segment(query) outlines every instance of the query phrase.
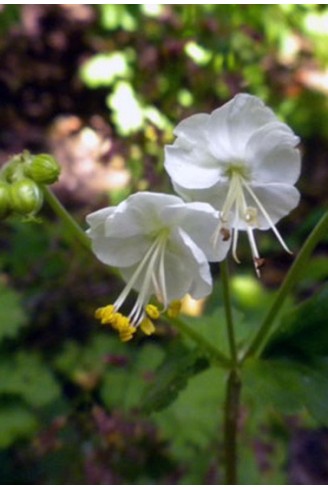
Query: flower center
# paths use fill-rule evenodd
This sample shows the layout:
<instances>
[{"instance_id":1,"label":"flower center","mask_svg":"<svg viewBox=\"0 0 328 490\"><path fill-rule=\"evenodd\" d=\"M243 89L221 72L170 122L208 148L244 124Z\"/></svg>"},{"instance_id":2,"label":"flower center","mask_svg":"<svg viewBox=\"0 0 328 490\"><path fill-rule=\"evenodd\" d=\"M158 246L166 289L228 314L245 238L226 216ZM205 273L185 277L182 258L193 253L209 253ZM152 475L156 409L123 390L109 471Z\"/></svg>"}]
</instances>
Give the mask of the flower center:
<instances>
[{"instance_id":1,"label":"flower center","mask_svg":"<svg viewBox=\"0 0 328 490\"><path fill-rule=\"evenodd\" d=\"M220 222L213 237L214 247L216 245L220 236L224 241L230 239L232 228L232 254L236 262L240 262L237 255L238 234L240 229L246 228L247 233L252 253L255 268L258 276L260 275L260 267L264 265L264 260L260 258L254 235L254 228L259 227L258 216L259 212L263 215L270 227L285 250L289 253L291 253L281 236L264 206L256 195L249 183L250 175L247 169L241 164L231 164L224 174L227 176L229 184L228 192L220 214ZM251 200L251 207L248 203L246 197Z\"/></svg>"},{"instance_id":2,"label":"flower center","mask_svg":"<svg viewBox=\"0 0 328 490\"><path fill-rule=\"evenodd\" d=\"M125 301L132 289L134 289L137 281L142 277L142 284L136 301L128 317L131 323L136 326L140 324L145 315L144 309L150 298L152 286L155 289L157 298L167 307L167 298L165 274L165 266L164 262L165 250L169 234L169 230L163 229L156 237L130 279L114 304L115 309L118 311Z\"/></svg>"},{"instance_id":3,"label":"flower center","mask_svg":"<svg viewBox=\"0 0 328 490\"><path fill-rule=\"evenodd\" d=\"M160 312L156 306L148 304L152 291L155 290L157 298L164 306L164 311L169 306L167 297L164 259L165 255L165 251L170 232L168 229L163 229L157 235L114 304L103 307L96 310L96 318L100 320L102 324L110 324L114 330L117 330L122 341L127 341L131 339L139 326L146 335L150 335L154 332L155 328L152 321L159 318ZM135 287L142 277L142 284L134 306L128 316L123 315L119 311L132 289L136 289Z\"/></svg>"}]
</instances>

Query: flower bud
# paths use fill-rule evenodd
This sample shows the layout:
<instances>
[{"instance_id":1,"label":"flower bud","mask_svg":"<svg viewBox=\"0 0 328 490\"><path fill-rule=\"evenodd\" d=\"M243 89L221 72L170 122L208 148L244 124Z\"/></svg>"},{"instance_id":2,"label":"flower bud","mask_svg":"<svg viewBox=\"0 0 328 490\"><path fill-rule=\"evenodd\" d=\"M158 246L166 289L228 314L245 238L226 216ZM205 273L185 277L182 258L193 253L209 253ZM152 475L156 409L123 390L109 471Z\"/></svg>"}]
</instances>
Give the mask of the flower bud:
<instances>
[{"instance_id":1,"label":"flower bud","mask_svg":"<svg viewBox=\"0 0 328 490\"><path fill-rule=\"evenodd\" d=\"M27 163L24 169L25 175L33 180L37 183L42 184L51 184L57 181L60 173L60 167L56 160L50 155L46 154L40 154L32 157L31 161Z\"/></svg>"},{"instance_id":2,"label":"flower bud","mask_svg":"<svg viewBox=\"0 0 328 490\"><path fill-rule=\"evenodd\" d=\"M9 185L8 183L4 181L0 181L0 219L2 219L8 216L10 212L10 196Z\"/></svg>"},{"instance_id":3,"label":"flower bud","mask_svg":"<svg viewBox=\"0 0 328 490\"><path fill-rule=\"evenodd\" d=\"M41 190L37 184L31 179L24 178L11 184L10 189L10 200L11 208L16 212L23 215L33 215L37 213L40 209L42 205L43 201L43 195Z\"/></svg>"},{"instance_id":4,"label":"flower bud","mask_svg":"<svg viewBox=\"0 0 328 490\"><path fill-rule=\"evenodd\" d=\"M14 158L5 165L3 166L2 171L2 175L5 180L10 183L22 179L24 176L21 162L18 158Z\"/></svg>"}]
</instances>

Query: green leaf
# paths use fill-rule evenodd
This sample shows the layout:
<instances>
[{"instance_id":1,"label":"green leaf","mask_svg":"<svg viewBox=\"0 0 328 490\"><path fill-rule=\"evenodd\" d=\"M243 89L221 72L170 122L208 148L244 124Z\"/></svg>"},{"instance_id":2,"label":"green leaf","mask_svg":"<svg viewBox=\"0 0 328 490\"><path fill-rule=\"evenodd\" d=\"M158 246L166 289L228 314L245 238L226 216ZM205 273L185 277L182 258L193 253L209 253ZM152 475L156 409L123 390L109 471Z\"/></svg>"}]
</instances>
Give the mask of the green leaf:
<instances>
[{"instance_id":1,"label":"green leaf","mask_svg":"<svg viewBox=\"0 0 328 490\"><path fill-rule=\"evenodd\" d=\"M18 404L9 404L3 405L0 408L0 448L5 448L11 445L19 439L29 437L37 430L38 426L37 421L33 414L29 410L23 406Z\"/></svg>"},{"instance_id":2,"label":"green leaf","mask_svg":"<svg viewBox=\"0 0 328 490\"><path fill-rule=\"evenodd\" d=\"M209 445L211 441L215 441L215 445L220 435L219 427L222 422L221 416L223 412L220 409L223 405L225 380L225 373L220 369L213 367L201 372L190 378L187 385L172 404L160 412L153 413L151 416L157 423L161 429L163 435L171 440L175 451L185 458L194 458L199 449L203 449Z\"/></svg>"},{"instance_id":3,"label":"green leaf","mask_svg":"<svg viewBox=\"0 0 328 490\"><path fill-rule=\"evenodd\" d=\"M304 409L321 424L328 424L328 362L321 365L309 366L286 360L250 360L244 366L243 377L245 394L254 406L258 405L260 396L260 404L264 406L268 405L285 413L292 413Z\"/></svg>"},{"instance_id":4,"label":"green leaf","mask_svg":"<svg viewBox=\"0 0 328 490\"><path fill-rule=\"evenodd\" d=\"M5 395L15 395L19 396L23 399L30 405L34 407L38 407L46 405L53 402L59 397L60 393L59 387L52 373L40 357L33 353L23 352L19 352L12 357L2 359L0 363L0 394Z\"/></svg>"},{"instance_id":5,"label":"green leaf","mask_svg":"<svg viewBox=\"0 0 328 490\"><path fill-rule=\"evenodd\" d=\"M170 349L159 368L155 374L155 378L152 384L145 393L143 401L143 409L148 412L161 410L167 407L177 398L179 394L186 386L190 378L194 375L208 367L208 362L205 358L200 358L198 352L190 350L178 342Z\"/></svg>"},{"instance_id":6,"label":"green leaf","mask_svg":"<svg viewBox=\"0 0 328 490\"><path fill-rule=\"evenodd\" d=\"M20 297L15 291L4 285L0 283L0 341L5 338L11 337L15 337L23 326L26 321L26 317L21 305L20 301Z\"/></svg>"},{"instance_id":7,"label":"green leaf","mask_svg":"<svg viewBox=\"0 0 328 490\"><path fill-rule=\"evenodd\" d=\"M282 319L280 325L266 347L263 357L272 359L284 357L291 358L301 362L308 361L315 359L319 356L324 356L328 355L328 330L327 326L328 318L328 285L321 290L321 291L288 312Z\"/></svg>"},{"instance_id":8,"label":"green leaf","mask_svg":"<svg viewBox=\"0 0 328 490\"><path fill-rule=\"evenodd\" d=\"M183 321L193 330L207 341L217 348L227 356L230 356L230 351L226 333L226 321L224 307L217 308L209 314L198 317L184 316ZM238 344L242 344L247 339L254 328L253 322L246 322L243 314L236 309L233 309L233 314L235 325L235 333ZM195 345L193 341L191 345Z\"/></svg>"},{"instance_id":9,"label":"green leaf","mask_svg":"<svg viewBox=\"0 0 328 490\"><path fill-rule=\"evenodd\" d=\"M303 407L299 400L297 395L298 389L298 382L295 382L295 374L288 361L249 360L243 367L243 378L244 394L250 405L253 409L261 408L269 406L285 413L293 413Z\"/></svg>"}]
</instances>

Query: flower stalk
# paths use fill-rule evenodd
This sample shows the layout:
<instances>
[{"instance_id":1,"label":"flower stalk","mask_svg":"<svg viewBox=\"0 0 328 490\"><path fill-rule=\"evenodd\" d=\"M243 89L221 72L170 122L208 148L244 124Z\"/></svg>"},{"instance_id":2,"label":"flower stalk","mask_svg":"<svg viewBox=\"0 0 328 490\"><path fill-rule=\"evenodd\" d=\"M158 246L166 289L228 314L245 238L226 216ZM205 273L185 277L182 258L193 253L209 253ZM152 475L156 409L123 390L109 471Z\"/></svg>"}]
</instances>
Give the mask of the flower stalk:
<instances>
[{"instance_id":1,"label":"flower stalk","mask_svg":"<svg viewBox=\"0 0 328 490\"><path fill-rule=\"evenodd\" d=\"M45 199L56 215L63 220L63 222L68 230L72 236L76 238L85 249L91 251L91 241L84 231L72 217L60 202L52 191L45 185L39 185L42 189Z\"/></svg>"},{"instance_id":2,"label":"flower stalk","mask_svg":"<svg viewBox=\"0 0 328 490\"><path fill-rule=\"evenodd\" d=\"M225 312L227 333L229 345L232 364L234 368L237 367L238 362L238 358L236 342L234 330L231 296L230 283L229 272L227 260L226 259L220 263L221 278L223 290L223 300Z\"/></svg>"},{"instance_id":3,"label":"flower stalk","mask_svg":"<svg viewBox=\"0 0 328 490\"><path fill-rule=\"evenodd\" d=\"M233 369L229 374L227 381L226 396L224 411L224 453L225 479L224 483L228 485L234 485L238 483L237 464L238 459L237 456L237 443L238 427L240 404L241 381L237 370Z\"/></svg>"}]
</instances>

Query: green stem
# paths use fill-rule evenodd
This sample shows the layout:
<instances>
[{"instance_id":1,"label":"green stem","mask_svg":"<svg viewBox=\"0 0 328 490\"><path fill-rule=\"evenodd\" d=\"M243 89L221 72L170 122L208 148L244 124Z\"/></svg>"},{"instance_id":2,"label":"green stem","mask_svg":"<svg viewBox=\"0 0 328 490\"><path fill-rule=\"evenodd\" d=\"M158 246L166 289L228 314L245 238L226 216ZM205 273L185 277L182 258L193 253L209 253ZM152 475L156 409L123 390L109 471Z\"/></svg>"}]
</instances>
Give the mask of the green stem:
<instances>
[{"instance_id":1,"label":"green stem","mask_svg":"<svg viewBox=\"0 0 328 490\"><path fill-rule=\"evenodd\" d=\"M187 336L193 340L199 347L204 349L220 366L226 368L231 366L231 361L220 351L209 342L196 332L183 321L180 317L175 318L171 318L165 315L165 317L169 323L175 326L179 331Z\"/></svg>"},{"instance_id":2,"label":"green stem","mask_svg":"<svg viewBox=\"0 0 328 490\"><path fill-rule=\"evenodd\" d=\"M226 396L224 412L224 444L225 466L225 484L230 485L236 485L238 480L237 471L237 440L238 430L239 410L241 387L241 382L237 370L232 370L229 374L227 382Z\"/></svg>"},{"instance_id":3,"label":"green stem","mask_svg":"<svg viewBox=\"0 0 328 490\"><path fill-rule=\"evenodd\" d=\"M226 395L224 413L224 457L225 479L225 484L232 485L237 484L237 442L238 428L239 410L241 383L237 370L238 366L238 354L234 329L229 271L227 259L220 263L221 280L223 293L223 301L225 313L227 333L230 351L232 367L229 373L226 386Z\"/></svg>"},{"instance_id":4,"label":"green stem","mask_svg":"<svg viewBox=\"0 0 328 490\"><path fill-rule=\"evenodd\" d=\"M328 228L328 210L321 219L308 237L299 253L288 272L274 300L272 305L262 323L257 333L242 357L242 361L251 356L258 356L261 352L270 333L273 324L287 296L296 283L300 276L304 267L305 267L310 256L315 247L323 237L327 234Z\"/></svg>"},{"instance_id":5,"label":"green stem","mask_svg":"<svg viewBox=\"0 0 328 490\"><path fill-rule=\"evenodd\" d=\"M234 327L232 310L232 306L230 285L230 281L228 265L227 260L225 260L220 263L221 279L223 291L223 302L225 311L227 332L230 351L232 363L235 368L238 364L237 349L234 331Z\"/></svg>"},{"instance_id":6,"label":"green stem","mask_svg":"<svg viewBox=\"0 0 328 490\"><path fill-rule=\"evenodd\" d=\"M46 186L42 186L43 193L46 200L55 213L62 219L66 227L69 231L71 235L75 237L86 249L91 250L91 241L83 230L71 216L67 211L62 205L52 191Z\"/></svg>"}]
</instances>

